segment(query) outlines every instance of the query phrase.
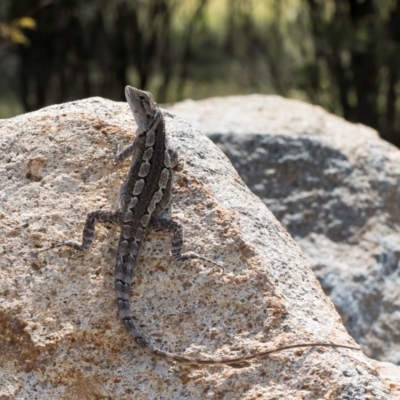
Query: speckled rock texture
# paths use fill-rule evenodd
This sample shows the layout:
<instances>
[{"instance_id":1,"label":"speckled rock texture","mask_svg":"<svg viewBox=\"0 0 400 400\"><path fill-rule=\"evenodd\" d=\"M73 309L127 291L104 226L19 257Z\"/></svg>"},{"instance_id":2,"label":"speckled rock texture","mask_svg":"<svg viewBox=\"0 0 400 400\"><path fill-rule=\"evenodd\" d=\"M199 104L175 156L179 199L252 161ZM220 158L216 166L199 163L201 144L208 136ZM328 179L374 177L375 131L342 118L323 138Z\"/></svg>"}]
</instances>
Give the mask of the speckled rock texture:
<instances>
[{"instance_id":1,"label":"speckled rock texture","mask_svg":"<svg viewBox=\"0 0 400 400\"><path fill-rule=\"evenodd\" d=\"M84 254L63 248L33 256L32 250L48 246L53 241L80 237L86 213L97 208L114 209L118 207L118 190L129 164L118 165L112 160L116 149L131 143L136 128L127 104L94 98L48 108L8 120L0 121L1 178L0 207L1 228L0 261L0 399L7 399L227 399L393 399L388 382L360 351L330 348L307 348L283 351L252 362L226 366L199 367L183 365L152 357L134 344L118 319L113 290L113 271L119 227L99 224L94 245ZM258 198L249 191L224 155L210 140L178 118L167 114L166 121L171 143L180 153L181 167L175 179L172 213L186 228L185 250L195 250L224 263L225 272L199 261L176 263L169 254L170 237L149 233L138 264L131 294L131 310L144 336L154 345L170 351L194 355L242 355L289 344L317 341L354 345L330 300L324 294L307 261L294 241Z\"/></svg>"},{"instance_id":2,"label":"speckled rock texture","mask_svg":"<svg viewBox=\"0 0 400 400\"><path fill-rule=\"evenodd\" d=\"M203 131L224 151L250 189L259 196L295 239L309 260L326 294L328 294L338 310L348 331L369 357L400 364L400 150L380 139L377 132L360 124L352 124L328 113L319 107L275 96L250 95L210 99L197 102L187 101L175 105L170 109Z\"/></svg>"},{"instance_id":3,"label":"speckled rock texture","mask_svg":"<svg viewBox=\"0 0 400 400\"><path fill-rule=\"evenodd\" d=\"M380 376L386 383L389 387L393 396L396 400L400 400L400 366L395 365L391 363L384 362L380 362L375 360L369 359L378 372Z\"/></svg>"}]
</instances>

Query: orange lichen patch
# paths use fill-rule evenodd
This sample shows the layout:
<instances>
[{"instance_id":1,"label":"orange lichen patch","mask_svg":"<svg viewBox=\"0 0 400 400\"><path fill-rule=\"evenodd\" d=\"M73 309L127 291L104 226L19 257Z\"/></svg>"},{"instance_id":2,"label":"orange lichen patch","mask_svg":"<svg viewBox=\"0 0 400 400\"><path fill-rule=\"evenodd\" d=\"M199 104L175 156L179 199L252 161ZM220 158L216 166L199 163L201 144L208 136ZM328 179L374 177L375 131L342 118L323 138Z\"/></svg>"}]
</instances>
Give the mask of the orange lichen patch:
<instances>
[{"instance_id":1,"label":"orange lichen patch","mask_svg":"<svg viewBox=\"0 0 400 400\"><path fill-rule=\"evenodd\" d=\"M38 158L40 157L33 159L29 160L27 167L27 171L25 177L30 180L35 181L40 181L42 178L42 169L46 166L47 162L48 161L43 158Z\"/></svg>"},{"instance_id":2,"label":"orange lichen patch","mask_svg":"<svg viewBox=\"0 0 400 400\"><path fill-rule=\"evenodd\" d=\"M155 266L155 270L156 269L160 271L165 272L167 271L167 268L163 267L159 261Z\"/></svg>"},{"instance_id":3,"label":"orange lichen patch","mask_svg":"<svg viewBox=\"0 0 400 400\"><path fill-rule=\"evenodd\" d=\"M223 227L223 234L225 238L229 238L234 240L235 246L240 254L240 258L242 262L246 262L250 258L254 257L256 254L254 247L247 242L243 240L243 236L237 222L237 217L235 212L224 208L218 207L216 211L218 215L220 225Z\"/></svg>"},{"instance_id":4,"label":"orange lichen patch","mask_svg":"<svg viewBox=\"0 0 400 400\"><path fill-rule=\"evenodd\" d=\"M2 328L0 331L0 365L4 365L8 362L13 362L22 368L26 373L38 368L41 363L40 356L43 352L44 348L39 347L35 345L30 336L24 329L28 325L18 317L8 314L3 311L0 311L0 325Z\"/></svg>"},{"instance_id":5,"label":"orange lichen patch","mask_svg":"<svg viewBox=\"0 0 400 400\"><path fill-rule=\"evenodd\" d=\"M96 357L92 359L94 365L98 363L98 358L104 356L106 353L110 363L111 362L115 362L120 352L126 348L127 342L127 338L124 334L125 332L121 329L121 335L114 335L109 333L113 329L113 325L104 321L104 325L97 329L92 329L88 331L80 331L78 330L68 335L67 339L63 344L68 348L68 352L73 348L79 347L88 351L91 357ZM81 360L91 363L91 362L82 352L82 356ZM120 323L117 319L115 323Z\"/></svg>"},{"instance_id":6,"label":"orange lichen patch","mask_svg":"<svg viewBox=\"0 0 400 400\"><path fill-rule=\"evenodd\" d=\"M91 375L86 375L80 370L72 368L72 369L67 370L62 374L65 376L59 376L61 384L65 378L65 382L68 382L65 392L64 396L62 396L62 399L97 400L110 398L102 387L102 380L100 377Z\"/></svg>"},{"instance_id":7,"label":"orange lichen patch","mask_svg":"<svg viewBox=\"0 0 400 400\"><path fill-rule=\"evenodd\" d=\"M113 124L110 124L106 121L102 120L98 118L91 118L90 121L92 123L93 127L96 131L100 131L103 135L107 137L115 135L124 136L128 136L130 137L135 133L131 130L127 130L121 129L121 127Z\"/></svg>"}]
</instances>

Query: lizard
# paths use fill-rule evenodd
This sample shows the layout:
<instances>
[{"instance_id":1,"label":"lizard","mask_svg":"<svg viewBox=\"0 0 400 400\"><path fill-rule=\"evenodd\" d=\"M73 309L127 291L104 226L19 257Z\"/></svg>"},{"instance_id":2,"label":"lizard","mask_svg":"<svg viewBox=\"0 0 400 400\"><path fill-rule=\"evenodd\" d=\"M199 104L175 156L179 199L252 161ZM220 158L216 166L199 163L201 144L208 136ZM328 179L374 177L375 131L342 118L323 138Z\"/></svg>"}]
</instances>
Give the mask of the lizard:
<instances>
[{"instance_id":1,"label":"lizard","mask_svg":"<svg viewBox=\"0 0 400 400\"><path fill-rule=\"evenodd\" d=\"M103 210L92 211L87 214L82 235L82 242L71 241L59 242L47 248L37 251L37 253L64 246L70 247L78 251L85 251L92 243L94 239L96 221L117 224L121 227L115 271L115 292L119 315L127 331L137 344L150 354L172 361L190 364L209 365L240 363L288 349L306 347L334 347L357 350L361 349L352 346L321 342L293 344L256 352L250 355L227 357L218 357L208 356L199 358L169 352L151 346L149 342L142 337L132 317L129 300L131 282L141 247L147 231L151 230L172 233L171 254L175 260L181 262L192 259L198 259L215 264L223 268L221 264L199 254L190 251L182 254L183 242L183 226L171 218L170 206L174 172L179 160L177 152L168 145L164 117L151 93L126 85L125 95L137 125L136 136L132 144L116 155L116 161L121 162L132 156L128 173L121 187L120 194L121 208L115 211Z\"/></svg>"}]
</instances>

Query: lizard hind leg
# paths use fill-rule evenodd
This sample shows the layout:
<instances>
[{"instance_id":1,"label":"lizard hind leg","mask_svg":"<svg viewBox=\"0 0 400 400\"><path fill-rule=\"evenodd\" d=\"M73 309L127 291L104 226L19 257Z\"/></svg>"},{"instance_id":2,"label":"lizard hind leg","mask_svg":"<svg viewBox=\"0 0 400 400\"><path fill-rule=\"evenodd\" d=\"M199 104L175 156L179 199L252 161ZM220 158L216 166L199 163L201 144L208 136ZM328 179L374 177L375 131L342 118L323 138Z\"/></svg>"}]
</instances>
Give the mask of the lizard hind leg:
<instances>
[{"instance_id":1,"label":"lizard hind leg","mask_svg":"<svg viewBox=\"0 0 400 400\"><path fill-rule=\"evenodd\" d=\"M216 261L204 256L194 252L190 251L182 254L182 250L184 241L183 229L182 225L175 221L165 216L165 212L164 215L159 217L153 217L150 223L149 228L160 232L167 232L172 233L171 248L171 253L174 259L178 261L184 261L192 259L199 259L207 262L217 266L224 272L224 268L222 263Z\"/></svg>"},{"instance_id":2,"label":"lizard hind leg","mask_svg":"<svg viewBox=\"0 0 400 400\"><path fill-rule=\"evenodd\" d=\"M121 211L96 210L88 213L86 219L84 227L82 234L82 242L70 241L58 242L44 249L39 250L34 252L37 254L60 247L70 247L78 251L83 251L87 249L92 243L94 239L95 231L95 222L106 222L116 224L121 224L123 220L124 213Z\"/></svg>"}]
</instances>

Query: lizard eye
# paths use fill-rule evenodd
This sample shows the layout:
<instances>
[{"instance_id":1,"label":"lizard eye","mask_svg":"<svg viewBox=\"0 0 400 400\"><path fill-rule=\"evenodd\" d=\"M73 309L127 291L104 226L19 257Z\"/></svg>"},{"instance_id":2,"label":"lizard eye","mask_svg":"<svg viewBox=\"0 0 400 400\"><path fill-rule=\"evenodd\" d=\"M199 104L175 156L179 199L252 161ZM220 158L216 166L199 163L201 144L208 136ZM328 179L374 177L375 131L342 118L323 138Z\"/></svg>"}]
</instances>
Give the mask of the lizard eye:
<instances>
[{"instance_id":1,"label":"lizard eye","mask_svg":"<svg viewBox=\"0 0 400 400\"><path fill-rule=\"evenodd\" d=\"M150 114L146 114L146 118L148 119L152 117L151 116Z\"/></svg>"},{"instance_id":2,"label":"lizard eye","mask_svg":"<svg viewBox=\"0 0 400 400\"><path fill-rule=\"evenodd\" d=\"M145 97L141 95L137 96L139 97L139 100L144 101L145 99Z\"/></svg>"}]
</instances>

